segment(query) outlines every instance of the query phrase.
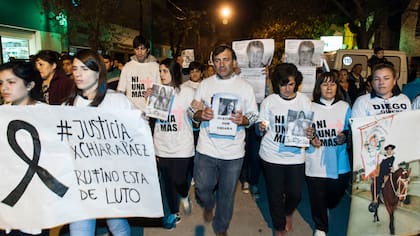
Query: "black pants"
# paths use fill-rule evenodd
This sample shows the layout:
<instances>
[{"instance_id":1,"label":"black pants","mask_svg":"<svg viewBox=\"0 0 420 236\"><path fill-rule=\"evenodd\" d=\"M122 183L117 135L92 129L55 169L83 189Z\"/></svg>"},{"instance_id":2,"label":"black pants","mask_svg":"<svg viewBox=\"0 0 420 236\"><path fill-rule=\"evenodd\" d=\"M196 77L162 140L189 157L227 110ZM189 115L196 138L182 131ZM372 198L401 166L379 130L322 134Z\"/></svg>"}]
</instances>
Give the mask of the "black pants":
<instances>
[{"instance_id":1,"label":"black pants","mask_svg":"<svg viewBox=\"0 0 420 236\"><path fill-rule=\"evenodd\" d=\"M315 224L316 229L328 232L328 209L332 209L336 207L342 198L348 185L350 176L350 173L351 172L339 175L338 179L323 178L315 177L306 177L310 201L311 210L312 218Z\"/></svg>"},{"instance_id":2,"label":"black pants","mask_svg":"<svg viewBox=\"0 0 420 236\"><path fill-rule=\"evenodd\" d=\"M261 160L259 154L258 154L261 141L261 137L257 135L255 129L255 125L246 129L245 149L245 153L243 165L241 171L240 177L239 178L241 183L247 182L252 185L257 186L259 181L259 177L261 173Z\"/></svg>"},{"instance_id":3,"label":"black pants","mask_svg":"<svg viewBox=\"0 0 420 236\"><path fill-rule=\"evenodd\" d=\"M297 207L301 199L301 189L304 176L304 164L289 165L275 164L266 162L262 160L263 171L265 178L270 213L275 230L280 231L285 230L286 220L286 216L290 216Z\"/></svg>"},{"instance_id":4,"label":"black pants","mask_svg":"<svg viewBox=\"0 0 420 236\"><path fill-rule=\"evenodd\" d=\"M188 178L192 168L193 164L193 157L189 158L159 158L158 165L164 186L164 189L171 214L179 213L179 203L178 194L182 197L187 197L190 187Z\"/></svg>"}]
</instances>

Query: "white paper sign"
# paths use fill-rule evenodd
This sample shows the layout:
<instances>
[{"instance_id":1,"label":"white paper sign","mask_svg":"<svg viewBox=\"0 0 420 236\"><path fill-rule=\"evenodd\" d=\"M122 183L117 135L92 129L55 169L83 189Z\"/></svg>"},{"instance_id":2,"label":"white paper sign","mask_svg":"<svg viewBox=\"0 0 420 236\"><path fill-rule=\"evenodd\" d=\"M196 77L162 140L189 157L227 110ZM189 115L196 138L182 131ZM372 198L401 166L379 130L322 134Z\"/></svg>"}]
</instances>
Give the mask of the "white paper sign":
<instances>
[{"instance_id":1,"label":"white paper sign","mask_svg":"<svg viewBox=\"0 0 420 236\"><path fill-rule=\"evenodd\" d=\"M92 218L129 217L159 217L163 215L162 203L150 128L137 110L104 110L97 108L81 108L61 106L1 106L0 111L0 172L2 176L0 180L0 228L29 229L49 228L75 221Z\"/></svg>"},{"instance_id":2,"label":"white paper sign","mask_svg":"<svg viewBox=\"0 0 420 236\"><path fill-rule=\"evenodd\" d=\"M230 94L220 93L214 95L212 101L212 108L214 112L214 118L209 121L209 133L214 134L228 136L235 136L237 132L237 124L233 123L230 119L231 115L236 112L240 110L240 100L235 96Z\"/></svg>"},{"instance_id":3,"label":"white paper sign","mask_svg":"<svg viewBox=\"0 0 420 236\"><path fill-rule=\"evenodd\" d=\"M147 101L147 105L145 110L145 114L150 117L153 117L161 120L165 120L166 121L170 112L175 92L173 87L169 86L161 85L157 84L153 84L152 87L152 94L148 97Z\"/></svg>"},{"instance_id":4,"label":"white paper sign","mask_svg":"<svg viewBox=\"0 0 420 236\"><path fill-rule=\"evenodd\" d=\"M311 126L313 120L314 112L310 111L297 110L288 110L287 122L287 126L285 140L284 145L287 146L305 147L309 147L310 142L305 133L306 129Z\"/></svg>"}]
</instances>

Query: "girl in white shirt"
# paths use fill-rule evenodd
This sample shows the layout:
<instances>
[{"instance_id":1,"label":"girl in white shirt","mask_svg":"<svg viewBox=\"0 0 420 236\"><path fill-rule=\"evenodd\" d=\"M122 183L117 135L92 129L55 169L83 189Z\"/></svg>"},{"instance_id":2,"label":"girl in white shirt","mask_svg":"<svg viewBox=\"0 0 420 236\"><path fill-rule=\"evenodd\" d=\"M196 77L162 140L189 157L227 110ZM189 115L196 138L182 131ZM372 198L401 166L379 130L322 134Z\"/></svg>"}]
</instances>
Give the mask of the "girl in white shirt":
<instances>
[{"instance_id":1,"label":"girl in white shirt","mask_svg":"<svg viewBox=\"0 0 420 236\"><path fill-rule=\"evenodd\" d=\"M19 61L14 62L10 62L0 65L0 91L5 103L4 105L40 105L45 103L39 102L42 98L41 87L42 82L38 72L31 63ZM5 230L10 236L39 235L48 235L48 230L34 229L27 229L13 230L7 229ZM3 235L3 230L0 230L0 235Z\"/></svg>"},{"instance_id":2,"label":"girl in white shirt","mask_svg":"<svg viewBox=\"0 0 420 236\"><path fill-rule=\"evenodd\" d=\"M112 90L107 90L106 75L106 70L105 65L99 54L91 50L80 50L75 56L73 63L73 69L74 81L76 86L74 91L67 102L67 105L78 106L86 106L99 107L107 109L131 109L133 107L127 97ZM96 219L89 219L70 223L70 236L91 236L95 235ZM117 218L111 218L106 221L113 236L131 236L131 230L127 219ZM139 121L145 122L143 119Z\"/></svg>"},{"instance_id":3,"label":"girl in white shirt","mask_svg":"<svg viewBox=\"0 0 420 236\"><path fill-rule=\"evenodd\" d=\"M185 214L189 215L191 212L191 203L188 195L190 186L188 178L192 171L193 161L193 157L195 154L194 139L191 120L187 113L187 111L194 97L194 89L187 86L181 86L182 80L180 65L174 60L169 58L161 61L159 67L162 85L172 86L175 90L175 95L172 102L167 120L156 120L154 128L154 143L156 156L158 160L158 165L164 185L164 189L170 212L170 214L164 217L163 226L168 229L174 228L181 220L179 210L181 204ZM150 88L145 96L152 94Z\"/></svg>"}]
</instances>

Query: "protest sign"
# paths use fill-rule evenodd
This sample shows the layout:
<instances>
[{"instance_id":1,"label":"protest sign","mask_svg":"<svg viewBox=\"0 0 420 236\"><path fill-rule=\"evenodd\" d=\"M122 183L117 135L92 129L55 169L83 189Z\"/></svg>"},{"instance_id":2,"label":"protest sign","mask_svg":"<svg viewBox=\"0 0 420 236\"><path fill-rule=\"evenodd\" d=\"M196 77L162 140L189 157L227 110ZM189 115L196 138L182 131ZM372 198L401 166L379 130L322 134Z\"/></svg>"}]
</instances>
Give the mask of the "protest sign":
<instances>
[{"instance_id":1,"label":"protest sign","mask_svg":"<svg viewBox=\"0 0 420 236\"><path fill-rule=\"evenodd\" d=\"M395 235L417 235L420 231L420 200L419 174L420 152L420 127L418 123L420 119L420 111L408 111L404 112L351 119L351 123L353 135L353 182L351 207L349 225L347 235L391 235L390 222L394 224ZM381 162L390 156L385 149L391 145L395 148L391 151L393 156L392 171L388 180L384 182L380 197L382 202L377 209L378 218L374 218L375 207L372 208L372 193L371 186L373 186L374 180L378 175ZM396 176L401 168L410 176L406 186L408 189L404 195L401 183L406 176ZM384 207L390 205L392 200L392 207ZM392 189L389 191L384 189Z\"/></svg>"},{"instance_id":2,"label":"protest sign","mask_svg":"<svg viewBox=\"0 0 420 236\"><path fill-rule=\"evenodd\" d=\"M74 221L93 218L130 217L159 217L163 215L162 204L153 146L150 129L137 110L120 110L116 108L111 111L97 108L81 108L61 106L1 106L0 111L0 166L1 177L0 182L0 228L29 229L49 228Z\"/></svg>"}]
</instances>

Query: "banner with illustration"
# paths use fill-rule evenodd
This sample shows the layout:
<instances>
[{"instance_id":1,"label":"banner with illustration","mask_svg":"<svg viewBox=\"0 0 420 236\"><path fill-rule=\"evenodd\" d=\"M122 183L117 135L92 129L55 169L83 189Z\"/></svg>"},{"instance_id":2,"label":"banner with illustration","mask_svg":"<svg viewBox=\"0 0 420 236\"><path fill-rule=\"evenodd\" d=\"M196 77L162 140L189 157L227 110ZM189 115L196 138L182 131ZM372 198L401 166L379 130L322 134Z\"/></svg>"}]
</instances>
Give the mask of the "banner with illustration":
<instances>
[{"instance_id":1,"label":"banner with illustration","mask_svg":"<svg viewBox=\"0 0 420 236\"><path fill-rule=\"evenodd\" d=\"M418 235L420 231L420 156L420 111L409 111L405 112L351 119L351 123L353 135L353 179L351 209L348 231L348 235L387 235L395 233L397 235Z\"/></svg>"},{"instance_id":2,"label":"banner with illustration","mask_svg":"<svg viewBox=\"0 0 420 236\"><path fill-rule=\"evenodd\" d=\"M0 106L0 174L0 228L9 229L33 229L48 228L75 221L92 218L127 217L161 217L163 213L161 197L151 134L150 129L138 110L121 110L116 108L111 111L94 108L82 108L59 106Z\"/></svg>"}]
</instances>

